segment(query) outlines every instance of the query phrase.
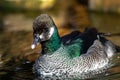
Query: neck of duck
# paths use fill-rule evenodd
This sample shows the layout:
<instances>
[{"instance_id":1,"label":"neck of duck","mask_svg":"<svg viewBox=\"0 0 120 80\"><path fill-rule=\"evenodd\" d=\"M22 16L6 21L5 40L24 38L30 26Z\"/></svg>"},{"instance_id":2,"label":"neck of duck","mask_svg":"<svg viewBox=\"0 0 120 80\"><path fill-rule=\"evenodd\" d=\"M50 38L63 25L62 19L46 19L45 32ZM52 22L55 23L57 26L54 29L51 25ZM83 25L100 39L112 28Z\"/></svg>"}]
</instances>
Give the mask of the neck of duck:
<instances>
[{"instance_id":1,"label":"neck of duck","mask_svg":"<svg viewBox=\"0 0 120 80\"><path fill-rule=\"evenodd\" d=\"M61 44L60 37L58 33L58 31L56 27L54 27L54 32L50 39L41 43L42 45L42 54L47 54L45 53L50 54L51 54L59 48L60 48Z\"/></svg>"}]
</instances>

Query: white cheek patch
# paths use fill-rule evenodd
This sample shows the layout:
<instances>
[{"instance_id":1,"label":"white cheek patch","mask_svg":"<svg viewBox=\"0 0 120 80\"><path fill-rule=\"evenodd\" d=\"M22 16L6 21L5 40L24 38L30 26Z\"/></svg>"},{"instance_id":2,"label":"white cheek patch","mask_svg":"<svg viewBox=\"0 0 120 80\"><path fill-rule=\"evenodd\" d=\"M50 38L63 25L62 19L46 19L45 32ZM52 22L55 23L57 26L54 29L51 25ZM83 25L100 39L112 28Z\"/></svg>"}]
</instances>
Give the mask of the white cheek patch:
<instances>
[{"instance_id":1,"label":"white cheek patch","mask_svg":"<svg viewBox=\"0 0 120 80\"><path fill-rule=\"evenodd\" d=\"M54 27L51 27L49 33L49 39L51 37L54 32Z\"/></svg>"},{"instance_id":2,"label":"white cheek patch","mask_svg":"<svg viewBox=\"0 0 120 80\"><path fill-rule=\"evenodd\" d=\"M47 35L48 36L47 39L46 38L45 34L46 36L45 32L44 34L43 32L40 36L39 34L39 38L42 40L47 40L52 36L54 32L54 27L51 27L49 30L48 34Z\"/></svg>"}]
</instances>

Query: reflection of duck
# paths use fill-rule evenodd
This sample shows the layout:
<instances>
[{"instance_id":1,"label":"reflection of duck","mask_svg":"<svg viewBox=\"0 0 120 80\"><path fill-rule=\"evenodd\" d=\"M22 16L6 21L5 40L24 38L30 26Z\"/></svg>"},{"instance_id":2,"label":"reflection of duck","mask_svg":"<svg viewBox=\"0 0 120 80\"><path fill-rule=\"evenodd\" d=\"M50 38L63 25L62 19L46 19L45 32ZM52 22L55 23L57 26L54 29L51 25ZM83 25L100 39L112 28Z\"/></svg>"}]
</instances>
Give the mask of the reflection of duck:
<instances>
[{"instance_id":1,"label":"reflection of duck","mask_svg":"<svg viewBox=\"0 0 120 80\"><path fill-rule=\"evenodd\" d=\"M34 40L34 41L31 47L34 48L35 48L36 44L40 42L42 46L42 55L39 57L34 66L34 70L35 74L39 77L51 77L60 79L73 78L86 78L90 72L91 76L92 75L99 73L108 67L109 59L113 56L116 51L115 45L111 42L102 37L100 37L100 35L98 40L97 37L98 33L96 29L92 28L91 29L87 29L82 33L81 33L77 31L72 32L72 33L61 38L59 36L57 28L54 23L52 19L47 14L43 14L39 16L38 16L33 23L33 27L34 33L33 32Z\"/></svg>"}]
</instances>

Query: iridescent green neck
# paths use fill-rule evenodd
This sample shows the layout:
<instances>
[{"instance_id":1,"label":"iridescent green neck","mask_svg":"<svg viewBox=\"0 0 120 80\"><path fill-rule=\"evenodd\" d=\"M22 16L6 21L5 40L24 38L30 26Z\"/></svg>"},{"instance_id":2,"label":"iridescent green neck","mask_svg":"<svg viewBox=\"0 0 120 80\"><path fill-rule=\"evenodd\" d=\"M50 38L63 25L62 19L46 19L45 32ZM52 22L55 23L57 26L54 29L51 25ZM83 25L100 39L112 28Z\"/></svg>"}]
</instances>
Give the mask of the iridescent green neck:
<instances>
[{"instance_id":1,"label":"iridescent green neck","mask_svg":"<svg viewBox=\"0 0 120 80\"><path fill-rule=\"evenodd\" d=\"M42 53L44 54L45 53L50 54L57 50L61 45L60 37L58 33L58 31L56 27L54 27L54 32L51 38L48 40L41 43L42 45Z\"/></svg>"}]
</instances>

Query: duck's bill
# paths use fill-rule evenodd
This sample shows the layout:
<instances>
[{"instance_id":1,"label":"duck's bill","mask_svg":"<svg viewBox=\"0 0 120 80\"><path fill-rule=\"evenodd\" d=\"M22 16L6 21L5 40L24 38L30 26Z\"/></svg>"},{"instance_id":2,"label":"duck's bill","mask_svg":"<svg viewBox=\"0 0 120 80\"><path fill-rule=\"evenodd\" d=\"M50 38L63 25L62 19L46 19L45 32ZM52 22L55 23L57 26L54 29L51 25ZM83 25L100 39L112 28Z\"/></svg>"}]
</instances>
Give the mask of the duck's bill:
<instances>
[{"instance_id":1,"label":"duck's bill","mask_svg":"<svg viewBox=\"0 0 120 80\"><path fill-rule=\"evenodd\" d=\"M39 43L40 39L39 36L34 36L34 40L31 46L31 49L35 49L35 48Z\"/></svg>"}]
</instances>

